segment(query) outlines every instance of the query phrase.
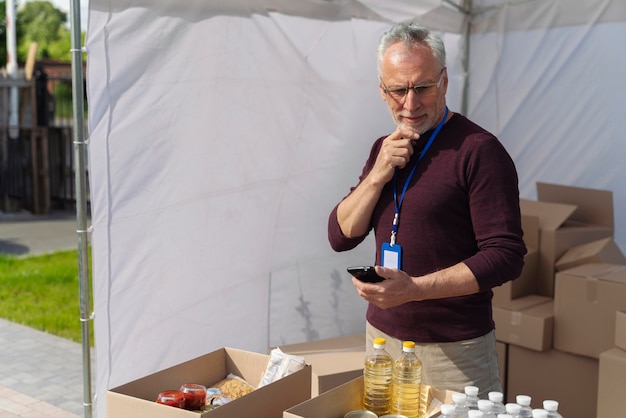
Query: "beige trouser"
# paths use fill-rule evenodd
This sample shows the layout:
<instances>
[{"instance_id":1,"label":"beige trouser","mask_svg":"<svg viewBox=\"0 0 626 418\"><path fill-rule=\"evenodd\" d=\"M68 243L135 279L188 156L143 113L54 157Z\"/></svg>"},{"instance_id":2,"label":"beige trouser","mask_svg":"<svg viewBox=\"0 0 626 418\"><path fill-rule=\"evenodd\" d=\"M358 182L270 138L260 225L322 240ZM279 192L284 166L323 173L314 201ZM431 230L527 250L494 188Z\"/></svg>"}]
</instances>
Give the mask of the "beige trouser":
<instances>
[{"instance_id":1,"label":"beige trouser","mask_svg":"<svg viewBox=\"0 0 626 418\"><path fill-rule=\"evenodd\" d=\"M472 385L479 388L479 397L486 400L490 391L502 391L496 348L495 331L491 332L481 337L457 342L443 343L416 344L416 355L421 360L423 369L422 381L426 384L438 388L456 391L463 393L465 386ZM373 339L377 337L384 337L386 341L386 349L395 361L402 352L402 341L390 336L366 322L366 347L372 347Z\"/></svg>"}]
</instances>

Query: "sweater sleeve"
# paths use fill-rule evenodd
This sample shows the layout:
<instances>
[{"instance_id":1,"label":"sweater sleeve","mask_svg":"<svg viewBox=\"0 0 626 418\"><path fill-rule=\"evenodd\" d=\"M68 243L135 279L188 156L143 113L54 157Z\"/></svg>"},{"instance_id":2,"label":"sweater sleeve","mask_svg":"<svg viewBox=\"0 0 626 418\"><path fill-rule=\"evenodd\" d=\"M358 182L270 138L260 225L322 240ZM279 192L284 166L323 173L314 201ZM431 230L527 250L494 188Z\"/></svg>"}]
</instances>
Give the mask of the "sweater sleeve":
<instances>
[{"instance_id":1,"label":"sweater sleeve","mask_svg":"<svg viewBox=\"0 0 626 418\"><path fill-rule=\"evenodd\" d=\"M367 233L361 236L350 238L344 235L338 223L337 212L338 204L330 213L328 225L328 239L332 249L338 252L350 250L359 245L367 236L373 227L371 223ZM364 166L357 185L351 188L349 193L344 199L362 182L372 168L380 149L382 142L385 137L381 137L376 140L372 146L369 157Z\"/></svg>"},{"instance_id":2,"label":"sweater sleeve","mask_svg":"<svg viewBox=\"0 0 626 418\"><path fill-rule=\"evenodd\" d=\"M330 213L328 225L328 238L332 249L338 252L350 250L357 246L365 239L368 234L362 236L351 238L344 235L339 225L337 218L337 206Z\"/></svg>"},{"instance_id":3,"label":"sweater sleeve","mask_svg":"<svg viewBox=\"0 0 626 418\"><path fill-rule=\"evenodd\" d=\"M486 290L514 279L520 276L524 263L524 256L527 252L523 239L519 201L518 178L514 163L500 142L489 136L478 139L479 145L473 149L464 169L468 187L470 211L477 244L479 251L464 262L475 275L481 290Z\"/></svg>"}]
</instances>

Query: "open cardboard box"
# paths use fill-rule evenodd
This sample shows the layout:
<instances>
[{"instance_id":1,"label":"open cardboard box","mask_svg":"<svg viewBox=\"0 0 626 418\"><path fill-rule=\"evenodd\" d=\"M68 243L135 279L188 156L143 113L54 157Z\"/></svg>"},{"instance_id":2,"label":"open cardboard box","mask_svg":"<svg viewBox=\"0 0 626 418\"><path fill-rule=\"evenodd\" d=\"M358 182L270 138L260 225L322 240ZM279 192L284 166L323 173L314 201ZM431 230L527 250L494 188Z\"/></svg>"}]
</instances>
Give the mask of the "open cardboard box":
<instances>
[{"instance_id":1,"label":"open cardboard box","mask_svg":"<svg viewBox=\"0 0 626 418\"><path fill-rule=\"evenodd\" d=\"M283 418L343 418L346 413L353 410L359 410L363 408L362 404L363 388L363 376L359 377L289 409L283 413ZM452 403L452 394L455 392L434 388L429 386L423 385L422 396L422 401L427 405L425 418L433 418L440 415L440 405L444 403Z\"/></svg>"},{"instance_id":2,"label":"open cardboard box","mask_svg":"<svg viewBox=\"0 0 626 418\"><path fill-rule=\"evenodd\" d=\"M224 379L229 372L241 377L256 388L259 384L268 362L270 356L231 348L223 348L107 391L107 418L114 418L222 418L243 417L280 418L285 410L310 398L311 390L311 367L307 365L302 369L277 381L257 389L250 393L218 408L202 413L180 409L155 403L158 393L165 390L178 389L183 383L198 383L208 387Z\"/></svg>"},{"instance_id":3,"label":"open cardboard box","mask_svg":"<svg viewBox=\"0 0 626 418\"><path fill-rule=\"evenodd\" d=\"M312 377L311 396L314 397L331 389L354 379L362 375L364 366L364 360L366 355L365 346L366 337L364 333L282 346L279 348L285 353L303 357L307 365L311 365Z\"/></svg>"},{"instance_id":4,"label":"open cardboard box","mask_svg":"<svg viewBox=\"0 0 626 418\"><path fill-rule=\"evenodd\" d=\"M537 294L550 297L554 297L554 283L555 265L558 259L570 248L587 243L609 237L613 237L614 229L613 206L612 193L608 191L543 183L538 182L537 187L538 201L520 199L520 204L522 215L538 216L540 232L538 281Z\"/></svg>"},{"instance_id":5,"label":"open cardboard box","mask_svg":"<svg viewBox=\"0 0 626 418\"><path fill-rule=\"evenodd\" d=\"M626 258L612 238L610 237L584 244L568 249L556 262L555 267L557 271L561 271L573 268L584 264L595 263L626 264Z\"/></svg>"}]
</instances>

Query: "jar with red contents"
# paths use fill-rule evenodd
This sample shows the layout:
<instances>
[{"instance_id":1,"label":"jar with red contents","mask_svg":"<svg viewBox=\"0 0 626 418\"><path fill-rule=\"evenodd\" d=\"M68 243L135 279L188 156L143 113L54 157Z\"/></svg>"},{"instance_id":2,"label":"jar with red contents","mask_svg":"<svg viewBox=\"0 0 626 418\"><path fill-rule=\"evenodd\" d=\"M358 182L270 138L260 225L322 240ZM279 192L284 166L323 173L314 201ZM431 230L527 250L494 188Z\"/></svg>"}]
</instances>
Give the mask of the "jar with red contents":
<instances>
[{"instance_id":1,"label":"jar with red contents","mask_svg":"<svg viewBox=\"0 0 626 418\"><path fill-rule=\"evenodd\" d=\"M179 408L185 408L185 397L183 392L178 390L170 390L168 391L164 391L158 394L156 402L160 404L171 406Z\"/></svg>"},{"instance_id":2,"label":"jar with red contents","mask_svg":"<svg viewBox=\"0 0 626 418\"><path fill-rule=\"evenodd\" d=\"M189 384L184 384L180 387L180 391L184 394L185 404L185 409L190 410L200 410L206 403L206 395L207 391L205 386L199 384L195 384L187 383Z\"/></svg>"}]
</instances>

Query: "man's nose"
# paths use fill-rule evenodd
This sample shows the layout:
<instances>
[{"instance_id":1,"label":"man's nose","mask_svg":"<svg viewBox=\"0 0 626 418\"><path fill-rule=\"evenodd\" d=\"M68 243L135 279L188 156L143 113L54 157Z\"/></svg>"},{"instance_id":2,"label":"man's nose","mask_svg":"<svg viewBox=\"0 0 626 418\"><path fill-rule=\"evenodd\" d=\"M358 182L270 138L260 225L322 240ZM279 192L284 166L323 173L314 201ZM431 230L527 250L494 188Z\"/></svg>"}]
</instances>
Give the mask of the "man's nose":
<instances>
[{"instance_id":1,"label":"man's nose","mask_svg":"<svg viewBox=\"0 0 626 418\"><path fill-rule=\"evenodd\" d=\"M404 108L407 110L412 111L418 108L420 104L420 99L419 95L416 91L416 90L411 88L407 92L406 97L405 95Z\"/></svg>"}]
</instances>

